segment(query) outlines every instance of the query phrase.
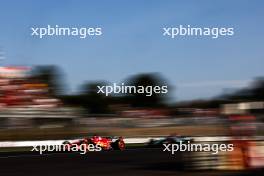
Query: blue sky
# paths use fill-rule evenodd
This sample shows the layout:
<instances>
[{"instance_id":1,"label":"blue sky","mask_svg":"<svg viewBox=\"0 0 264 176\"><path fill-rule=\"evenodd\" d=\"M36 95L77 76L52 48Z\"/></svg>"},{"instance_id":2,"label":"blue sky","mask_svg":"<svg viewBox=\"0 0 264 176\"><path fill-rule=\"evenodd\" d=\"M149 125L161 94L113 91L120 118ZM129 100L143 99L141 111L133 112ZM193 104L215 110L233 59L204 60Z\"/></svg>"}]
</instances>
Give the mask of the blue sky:
<instances>
[{"instance_id":1,"label":"blue sky","mask_svg":"<svg viewBox=\"0 0 264 176\"><path fill-rule=\"evenodd\" d=\"M160 72L175 88L171 94L178 100L185 100L210 97L221 94L225 89L232 89L247 86L255 77L264 76L264 42L263 32L264 26L264 2L260 0L224 0L218 1L202 0L198 1L174 0L111 0L84 1L78 0L65 1L39 0L0 0L0 49L5 52L5 59L0 61L1 65L58 65L64 72L69 91L74 92L84 81L105 80L119 83L129 76L139 73L154 72ZM91 27L98 26L104 28L102 37L82 39L67 37L52 37L41 39L31 36L30 27L44 27L48 25ZM177 26L181 24L203 27L234 27L235 35L231 37L223 37L216 39L205 37L183 37L175 39L166 38L162 36L162 28L166 26Z\"/></svg>"}]
</instances>

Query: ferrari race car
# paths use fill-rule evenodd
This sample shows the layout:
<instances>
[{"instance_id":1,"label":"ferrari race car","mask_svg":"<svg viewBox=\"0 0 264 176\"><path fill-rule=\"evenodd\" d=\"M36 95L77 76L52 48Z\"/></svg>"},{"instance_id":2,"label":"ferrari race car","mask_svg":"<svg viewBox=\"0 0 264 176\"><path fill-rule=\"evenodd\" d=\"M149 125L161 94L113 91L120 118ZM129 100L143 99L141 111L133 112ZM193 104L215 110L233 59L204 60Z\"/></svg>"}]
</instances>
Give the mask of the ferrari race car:
<instances>
[{"instance_id":1,"label":"ferrari race car","mask_svg":"<svg viewBox=\"0 0 264 176\"><path fill-rule=\"evenodd\" d=\"M123 137L116 138L104 137L99 136L95 135L94 136L90 138L86 138L72 142L66 141L63 142L63 144L68 146L70 148L77 145L77 146L86 145L91 145L91 144L97 147L99 147L103 150L124 150L125 148L125 143L123 139Z\"/></svg>"}]
</instances>

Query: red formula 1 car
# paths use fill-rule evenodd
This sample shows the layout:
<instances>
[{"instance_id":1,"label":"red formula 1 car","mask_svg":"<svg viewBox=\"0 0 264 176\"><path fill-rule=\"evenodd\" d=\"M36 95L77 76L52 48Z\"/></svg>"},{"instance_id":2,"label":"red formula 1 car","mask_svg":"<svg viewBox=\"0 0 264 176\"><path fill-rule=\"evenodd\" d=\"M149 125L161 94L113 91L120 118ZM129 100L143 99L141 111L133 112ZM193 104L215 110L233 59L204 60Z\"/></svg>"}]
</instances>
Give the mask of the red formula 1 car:
<instances>
[{"instance_id":1,"label":"red formula 1 car","mask_svg":"<svg viewBox=\"0 0 264 176\"><path fill-rule=\"evenodd\" d=\"M62 143L65 145L66 144L70 147L75 145L80 146L81 144L85 144L87 145L92 144L97 147L99 146L103 150L113 150L111 149L118 150L124 150L125 148L125 143L123 139L123 137L115 138L103 137L95 135L94 136L90 138L86 138L73 142L66 141Z\"/></svg>"}]
</instances>

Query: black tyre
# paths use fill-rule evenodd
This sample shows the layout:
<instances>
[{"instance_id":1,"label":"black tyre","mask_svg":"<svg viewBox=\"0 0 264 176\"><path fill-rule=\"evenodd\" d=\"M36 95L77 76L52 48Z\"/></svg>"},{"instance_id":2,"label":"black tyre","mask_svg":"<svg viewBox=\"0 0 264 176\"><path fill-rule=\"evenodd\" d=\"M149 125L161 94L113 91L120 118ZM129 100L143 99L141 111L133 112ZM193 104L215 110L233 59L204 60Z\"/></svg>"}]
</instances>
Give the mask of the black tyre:
<instances>
[{"instance_id":1,"label":"black tyre","mask_svg":"<svg viewBox=\"0 0 264 176\"><path fill-rule=\"evenodd\" d=\"M123 140L116 140L116 141L112 143L112 148L116 150L124 150L125 148L125 144Z\"/></svg>"}]
</instances>

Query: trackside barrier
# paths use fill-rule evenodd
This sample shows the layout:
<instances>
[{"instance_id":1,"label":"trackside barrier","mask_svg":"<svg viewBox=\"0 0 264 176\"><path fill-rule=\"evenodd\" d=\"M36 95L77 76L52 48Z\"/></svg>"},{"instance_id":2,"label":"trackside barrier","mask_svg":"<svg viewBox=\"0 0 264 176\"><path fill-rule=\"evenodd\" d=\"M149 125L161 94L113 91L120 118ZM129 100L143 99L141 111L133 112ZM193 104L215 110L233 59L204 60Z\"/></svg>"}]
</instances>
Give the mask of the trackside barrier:
<instances>
[{"instance_id":1,"label":"trackside barrier","mask_svg":"<svg viewBox=\"0 0 264 176\"><path fill-rule=\"evenodd\" d=\"M73 141L81 139L81 138L77 139L73 139L75 140L69 139L54 140L50 140L30 141L1 141L0 144L0 148L3 147L27 147L39 145L59 145L63 143L63 141ZM189 137L191 138L198 142L208 142L219 141L217 142L224 141L222 142L227 141L234 140L234 138L233 137L219 136L216 136L212 137ZM128 138L124 138L125 143L130 144L141 144L146 143L151 139L160 139L163 137L159 136L160 137L155 136L157 137L148 137ZM259 141L264 140L264 136L257 136L253 137L248 137L238 138L241 140L250 140Z\"/></svg>"}]
</instances>

